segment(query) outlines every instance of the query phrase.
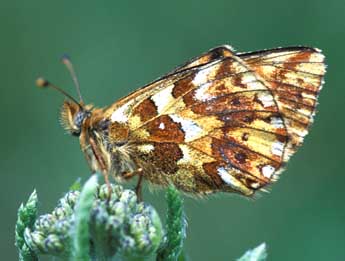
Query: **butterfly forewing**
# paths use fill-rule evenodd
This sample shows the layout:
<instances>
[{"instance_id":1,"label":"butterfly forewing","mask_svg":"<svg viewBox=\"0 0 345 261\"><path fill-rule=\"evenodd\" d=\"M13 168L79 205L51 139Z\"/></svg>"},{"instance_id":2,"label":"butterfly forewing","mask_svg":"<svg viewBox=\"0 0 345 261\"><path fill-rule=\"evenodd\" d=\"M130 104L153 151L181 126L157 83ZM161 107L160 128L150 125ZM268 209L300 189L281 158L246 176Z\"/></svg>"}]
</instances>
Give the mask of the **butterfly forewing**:
<instances>
[{"instance_id":1,"label":"butterfly forewing","mask_svg":"<svg viewBox=\"0 0 345 261\"><path fill-rule=\"evenodd\" d=\"M308 132L308 128L313 120L319 92L321 88L326 68L324 61L324 56L318 49L303 47L293 47L289 48L281 48L244 54L239 56L264 79L268 88L271 90L278 105L280 113L282 114L290 139L285 154L284 160L287 161L291 155L295 152L297 146L301 145L304 137Z\"/></svg>"}]
</instances>

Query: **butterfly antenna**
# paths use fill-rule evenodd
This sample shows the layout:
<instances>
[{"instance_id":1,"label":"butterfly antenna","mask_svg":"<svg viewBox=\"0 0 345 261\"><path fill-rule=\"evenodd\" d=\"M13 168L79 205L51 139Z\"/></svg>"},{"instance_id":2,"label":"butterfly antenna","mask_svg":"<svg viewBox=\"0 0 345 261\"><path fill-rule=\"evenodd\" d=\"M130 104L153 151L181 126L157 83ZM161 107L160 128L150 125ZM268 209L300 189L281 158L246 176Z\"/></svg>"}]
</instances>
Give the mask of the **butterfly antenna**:
<instances>
[{"instance_id":1,"label":"butterfly antenna","mask_svg":"<svg viewBox=\"0 0 345 261\"><path fill-rule=\"evenodd\" d=\"M38 87L45 88L49 87L54 89L61 93L69 99L80 107L80 109L83 109L82 105L74 98L62 89L59 87L51 83L43 78L42 79L41 77L36 80L36 84Z\"/></svg>"},{"instance_id":2,"label":"butterfly antenna","mask_svg":"<svg viewBox=\"0 0 345 261\"><path fill-rule=\"evenodd\" d=\"M79 82L75 71L73 65L69 56L65 54L61 59L62 63L65 65L69 72L71 76L77 91L79 98L82 104L83 103L84 103L81 93L80 88Z\"/></svg>"}]
</instances>

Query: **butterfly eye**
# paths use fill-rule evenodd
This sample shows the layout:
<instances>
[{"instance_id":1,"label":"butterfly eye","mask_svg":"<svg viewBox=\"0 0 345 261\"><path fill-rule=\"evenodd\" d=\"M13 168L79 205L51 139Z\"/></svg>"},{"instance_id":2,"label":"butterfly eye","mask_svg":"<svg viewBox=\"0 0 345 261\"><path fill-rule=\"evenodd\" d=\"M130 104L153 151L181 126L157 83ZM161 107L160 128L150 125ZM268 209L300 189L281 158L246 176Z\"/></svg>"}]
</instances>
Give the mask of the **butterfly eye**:
<instances>
[{"instance_id":1,"label":"butterfly eye","mask_svg":"<svg viewBox=\"0 0 345 261\"><path fill-rule=\"evenodd\" d=\"M80 129L82 123L86 115L85 116L85 112L81 111L77 112L77 113L74 118L74 122L75 126L79 127L77 128Z\"/></svg>"},{"instance_id":2,"label":"butterfly eye","mask_svg":"<svg viewBox=\"0 0 345 261\"><path fill-rule=\"evenodd\" d=\"M80 134L80 130L83 122L85 118L89 117L91 114L91 112L90 111L86 111L82 110L83 111L78 111L75 116L74 119L74 124L77 128Z\"/></svg>"}]
</instances>

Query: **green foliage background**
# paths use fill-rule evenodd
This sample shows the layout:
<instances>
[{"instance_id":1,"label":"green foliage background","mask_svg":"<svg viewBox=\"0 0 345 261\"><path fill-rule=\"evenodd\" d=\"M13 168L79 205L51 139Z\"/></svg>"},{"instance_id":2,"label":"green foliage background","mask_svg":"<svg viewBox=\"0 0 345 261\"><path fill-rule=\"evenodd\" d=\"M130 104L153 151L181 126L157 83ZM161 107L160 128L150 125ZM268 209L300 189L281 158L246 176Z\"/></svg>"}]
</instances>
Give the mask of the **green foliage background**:
<instances>
[{"instance_id":1,"label":"green foliage background","mask_svg":"<svg viewBox=\"0 0 345 261\"><path fill-rule=\"evenodd\" d=\"M0 251L2 260L17 260L17 255L14 245L14 228L17 210L21 202L26 200L35 187L40 199L40 213L50 212L58 199L74 180L81 175L85 181L89 172L76 139L65 135L58 122L58 114L63 98L55 92L35 90L34 81L41 74L73 93L71 79L58 60L63 53L70 53L76 67L86 101L99 106L105 106L131 91L165 73L186 60L220 44L230 44L240 52L281 46L298 45L314 46L322 49L327 57L328 71L315 122L305 144L290 162L280 181L273 186L270 194L266 194L254 201L228 195L219 195L206 200L186 198L185 208L189 224L186 251L193 260L233 260L248 249L264 241L268 244L269 260L341 260L345 258L344 156L345 54L345 29L344 24L345 2L340 0L243 1L239 0L187 1L178 0L174 1L16 1L3 0L0 9L0 32L0 105L1 117L0 140L1 209L0 222ZM150 194L146 188L145 199L150 202L164 215L164 193L160 190Z\"/></svg>"}]
</instances>

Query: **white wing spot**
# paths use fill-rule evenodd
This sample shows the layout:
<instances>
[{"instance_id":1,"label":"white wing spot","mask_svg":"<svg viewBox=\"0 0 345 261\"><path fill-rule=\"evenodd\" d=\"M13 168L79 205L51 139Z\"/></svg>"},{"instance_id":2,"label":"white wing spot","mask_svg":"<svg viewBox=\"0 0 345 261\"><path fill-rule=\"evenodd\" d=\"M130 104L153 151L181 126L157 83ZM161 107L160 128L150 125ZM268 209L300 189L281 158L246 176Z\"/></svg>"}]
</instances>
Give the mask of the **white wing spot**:
<instances>
[{"instance_id":1,"label":"white wing spot","mask_svg":"<svg viewBox=\"0 0 345 261\"><path fill-rule=\"evenodd\" d=\"M178 164L190 164L190 162L192 159L190 153L189 153L190 151L188 147L188 146L181 144L180 146L179 144L180 149L181 149L183 154L183 158L181 158L178 162Z\"/></svg>"},{"instance_id":2,"label":"white wing spot","mask_svg":"<svg viewBox=\"0 0 345 261\"><path fill-rule=\"evenodd\" d=\"M258 99L262 102L264 107L266 108L267 107L273 106L275 105L272 95L270 95L266 93L262 93L258 95Z\"/></svg>"},{"instance_id":3,"label":"white wing spot","mask_svg":"<svg viewBox=\"0 0 345 261\"><path fill-rule=\"evenodd\" d=\"M249 74L244 74L242 78L241 77L241 82L242 84L246 84L248 83L257 81L256 77L251 73Z\"/></svg>"},{"instance_id":4,"label":"white wing spot","mask_svg":"<svg viewBox=\"0 0 345 261\"><path fill-rule=\"evenodd\" d=\"M214 68L211 66L207 67L209 68L202 69L196 74L192 82L195 86L199 86L207 82L210 72L214 71Z\"/></svg>"},{"instance_id":5,"label":"white wing spot","mask_svg":"<svg viewBox=\"0 0 345 261\"><path fill-rule=\"evenodd\" d=\"M236 185L234 184L238 182L232 175L231 176L225 168L222 167L217 169L218 174L225 183L231 186Z\"/></svg>"},{"instance_id":6,"label":"white wing spot","mask_svg":"<svg viewBox=\"0 0 345 261\"><path fill-rule=\"evenodd\" d=\"M167 87L155 94L151 97L152 101L154 102L157 107L157 109L158 113L162 113L166 108L174 99L171 93L172 93L172 89L174 88L174 85L170 85L172 86Z\"/></svg>"},{"instance_id":7,"label":"white wing spot","mask_svg":"<svg viewBox=\"0 0 345 261\"><path fill-rule=\"evenodd\" d=\"M228 170L223 167L220 167L216 169L218 174L225 183L225 184L229 185L232 189L239 191L244 194L246 195L250 195L253 194L253 191L245 186L237 179L228 172ZM231 169L234 171L235 171L235 169Z\"/></svg>"},{"instance_id":8,"label":"white wing spot","mask_svg":"<svg viewBox=\"0 0 345 261\"><path fill-rule=\"evenodd\" d=\"M265 165L267 166L262 167L262 172L263 176L267 178L271 178L274 172L275 172L275 168L270 165Z\"/></svg>"},{"instance_id":9,"label":"white wing spot","mask_svg":"<svg viewBox=\"0 0 345 261\"><path fill-rule=\"evenodd\" d=\"M260 187L260 183L252 183L251 186L252 188L256 189Z\"/></svg>"},{"instance_id":10,"label":"white wing spot","mask_svg":"<svg viewBox=\"0 0 345 261\"><path fill-rule=\"evenodd\" d=\"M162 121L162 123L160 123L158 128L164 130L165 129L165 125Z\"/></svg>"},{"instance_id":11,"label":"white wing spot","mask_svg":"<svg viewBox=\"0 0 345 261\"><path fill-rule=\"evenodd\" d=\"M193 140L195 138L199 137L200 135L203 131L203 129L199 127L196 123L191 120L184 119L176 115L173 114L169 116L173 119L174 122L181 123L183 131L184 131L185 135L186 142Z\"/></svg>"},{"instance_id":12,"label":"white wing spot","mask_svg":"<svg viewBox=\"0 0 345 261\"><path fill-rule=\"evenodd\" d=\"M124 123L128 121L128 115L129 103L125 104L114 111L111 116L111 121L114 122L116 122L115 121Z\"/></svg>"},{"instance_id":13,"label":"white wing spot","mask_svg":"<svg viewBox=\"0 0 345 261\"><path fill-rule=\"evenodd\" d=\"M277 117L271 117L271 119L270 123L276 128L284 128L283 122L281 118Z\"/></svg>"},{"instance_id":14,"label":"white wing spot","mask_svg":"<svg viewBox=\"0 0 345 261\"><path fill-rule=\"evenodd\" d=\"M277 141L278 142L274 142L271 147L271 152L274 154L278 156L282 156L284 148L284 146L285 144L281 142Z\"/></svg>"},{"instance_id":15,"label":"white wing spot","mask_svg":"<svg viewBox=\"0 0 345 261\"><path fill-rule=\"evenodd\" d=\"M206 83L204 84L197 89L195 93L195 98L198 100L202 101L206 101L214 97L215 96L213 96L208 93L207 92L208 89L211 84L210 83Z\"/></svg>"}]
</instances>

